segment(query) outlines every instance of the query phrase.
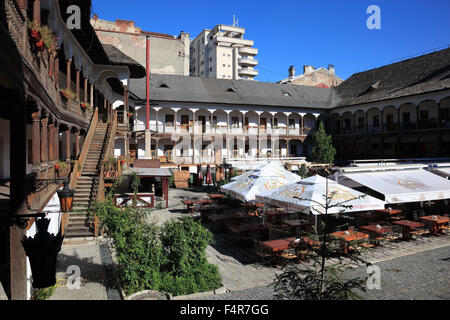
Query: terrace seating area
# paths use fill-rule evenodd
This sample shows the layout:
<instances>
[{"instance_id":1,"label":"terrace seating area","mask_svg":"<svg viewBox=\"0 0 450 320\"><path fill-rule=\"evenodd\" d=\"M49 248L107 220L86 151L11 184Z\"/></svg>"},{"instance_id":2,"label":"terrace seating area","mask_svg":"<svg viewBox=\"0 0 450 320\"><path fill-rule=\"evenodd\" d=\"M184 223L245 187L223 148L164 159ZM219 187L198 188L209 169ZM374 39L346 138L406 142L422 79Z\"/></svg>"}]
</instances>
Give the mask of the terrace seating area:
<instances>
[{"instance_id":1,"label":"terrace seating area","mask_svg":"<svg viewBox=\"0 0 450 320\"><path fill-rule=\"evenodd\" d=\"M309 250L315 246L320 246L320 241L314 234L315 216L278 207L268 207L256 202L244 202L219 194L209 194L208 198L195 200L181 200L186 206L186 214L199 212L202 222L214 233L225 237L230 241L241 248L245 248L252 251L262 265L276 267L291 263L299 263L303 261L308 261ZM406 242L413 242L418 246L427 242L430 237L445 237L450 235L450 207L446 205L444 201L436 201L421 208L411 205L399 205L391 208L343 214L339 216L331 214L327 217L328 233L335 239L339 240L342 253L347 254L359 254L363 252L370 255L372 250L386 250L397 248Z\"/></svg>"}]
</instances>

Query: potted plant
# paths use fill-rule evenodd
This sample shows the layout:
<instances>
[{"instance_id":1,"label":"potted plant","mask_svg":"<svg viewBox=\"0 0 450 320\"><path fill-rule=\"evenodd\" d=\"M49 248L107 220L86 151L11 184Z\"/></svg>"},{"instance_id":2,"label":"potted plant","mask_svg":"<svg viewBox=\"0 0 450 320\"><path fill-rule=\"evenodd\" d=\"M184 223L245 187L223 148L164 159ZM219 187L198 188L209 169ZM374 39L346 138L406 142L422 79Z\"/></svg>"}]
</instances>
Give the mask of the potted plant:
<instances>
[{"instance_id":1,"label":"potted plant","mask_svg":"<svg viewBox=\"0 0 450 320\"><path fill-rule=\"evenodd\" d=\"M30 36L30 40L34 42L35 43L40 41L41 39L41 37L40 26L38 25L33 21L27 20L27 25L29 30Z\"/></svg>"},{"instance_id":2,"label":"potted plant","mask_svg":"<svg viewBox=\"0 0 450 320\"><path fill-rule=\"evenodd\" d=\"M69 89L61 89L60 92L61 96L67 101L68 100L74 100L76 96L74 92L73 92Z\"/></svg>"}]
</instances>

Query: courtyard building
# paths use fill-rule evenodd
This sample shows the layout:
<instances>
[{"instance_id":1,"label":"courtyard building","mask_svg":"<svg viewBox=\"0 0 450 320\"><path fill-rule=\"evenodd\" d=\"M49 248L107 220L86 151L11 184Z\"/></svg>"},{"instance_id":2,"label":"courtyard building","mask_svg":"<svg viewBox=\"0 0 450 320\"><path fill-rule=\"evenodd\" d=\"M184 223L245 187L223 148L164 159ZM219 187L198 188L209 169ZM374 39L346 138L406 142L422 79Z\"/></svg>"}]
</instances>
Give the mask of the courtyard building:
<instances>
[{"instance_id":1,"label":"courtyard building","mask_svg":"<svg viewBox=\"0 0 450 320\"><path fill-rule=\"evenodd\" d=\"M101 149L109 140L108 132L112 131L115 117L112 105L117 100L125 101L130 78L145 76L145 69L132 59L119 52L103 47L90 24L91 1L47 0L7 0L0 3L0 38L3 44L0 53L0 94L3 102L0 111L0 216L3 225L13 215L33 214L50 210L50 203L59 202L56 193L65 179L72 190L76 189L74 203L82 201L83 197L93 195L98 189L92 177L98 175L97 165L101 160ZM24 230L14 224L10 227L0 229L0 281L9 299L30 299L31 275L30 266L21 243L24 236L34 236L37 230L32 218ZM66 22L69 17L66 8L75 4L81 9L80 29L69 29ZM56 225L55 232L64 232L69 223L67 214L61 216L58 209L57 216L51 216L51 225Z\"/></svg>"}]
</instances>

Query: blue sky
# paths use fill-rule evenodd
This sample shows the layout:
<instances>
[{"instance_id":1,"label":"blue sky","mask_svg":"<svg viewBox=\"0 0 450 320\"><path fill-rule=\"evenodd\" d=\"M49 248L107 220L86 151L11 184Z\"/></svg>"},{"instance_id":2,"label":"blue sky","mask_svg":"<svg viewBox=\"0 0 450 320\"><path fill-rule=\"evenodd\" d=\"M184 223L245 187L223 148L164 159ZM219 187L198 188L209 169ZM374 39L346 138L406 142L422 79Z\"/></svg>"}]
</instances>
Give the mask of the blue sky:
<instances>
[{"instance_id":1,"label":"blue sky","mask_svg":"<svg viewBox=\"0 0 450 320\"><path fill-rule=\"evenodd\" d=\"M137 0L120 1L116 0L92 0L94 12L102 19L111 20L119 19L136 21L136 25L144 30L178 35L181 30L189 33L193 39L205 28L210 29L218 24L232 24L235 13L241 27L247 28L244 38L254 40L254 47L259 49L258 59L259 81L275 82L287 77L289 65L295 65L298 74L303 72L303 65L312 65L316 67L335 65L337 75L346 79L356 72L366 70L388 64L395 60L418 54L437 48L450 45L450 0L320 0L280 0L276 1L230 0L223 1L211 0L188 1L172 0L159 1ZM381 10L381 30L369 30L366 26L366 21L370 15L365 12L369 5L378 5Z\"/></svg>"}]
</instances>

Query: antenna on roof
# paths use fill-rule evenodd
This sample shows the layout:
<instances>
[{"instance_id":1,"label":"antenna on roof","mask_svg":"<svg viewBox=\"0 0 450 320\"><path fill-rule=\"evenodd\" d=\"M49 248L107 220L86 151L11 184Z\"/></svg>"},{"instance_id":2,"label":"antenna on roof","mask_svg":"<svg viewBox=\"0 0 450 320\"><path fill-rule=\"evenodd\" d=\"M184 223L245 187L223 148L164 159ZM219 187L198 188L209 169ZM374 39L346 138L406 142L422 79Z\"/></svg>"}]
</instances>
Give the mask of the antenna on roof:
<instances>
[{"instance_id":1,"label":"antenna on roof","mask_svg":"<svg viewBox=\"0 0 450 320\"><path fill-rule=\"evenodd\" d=\"M238 27L238 18L237 20L235 14L233 14L233 27Z\"/></svg>"}]
</instances>

